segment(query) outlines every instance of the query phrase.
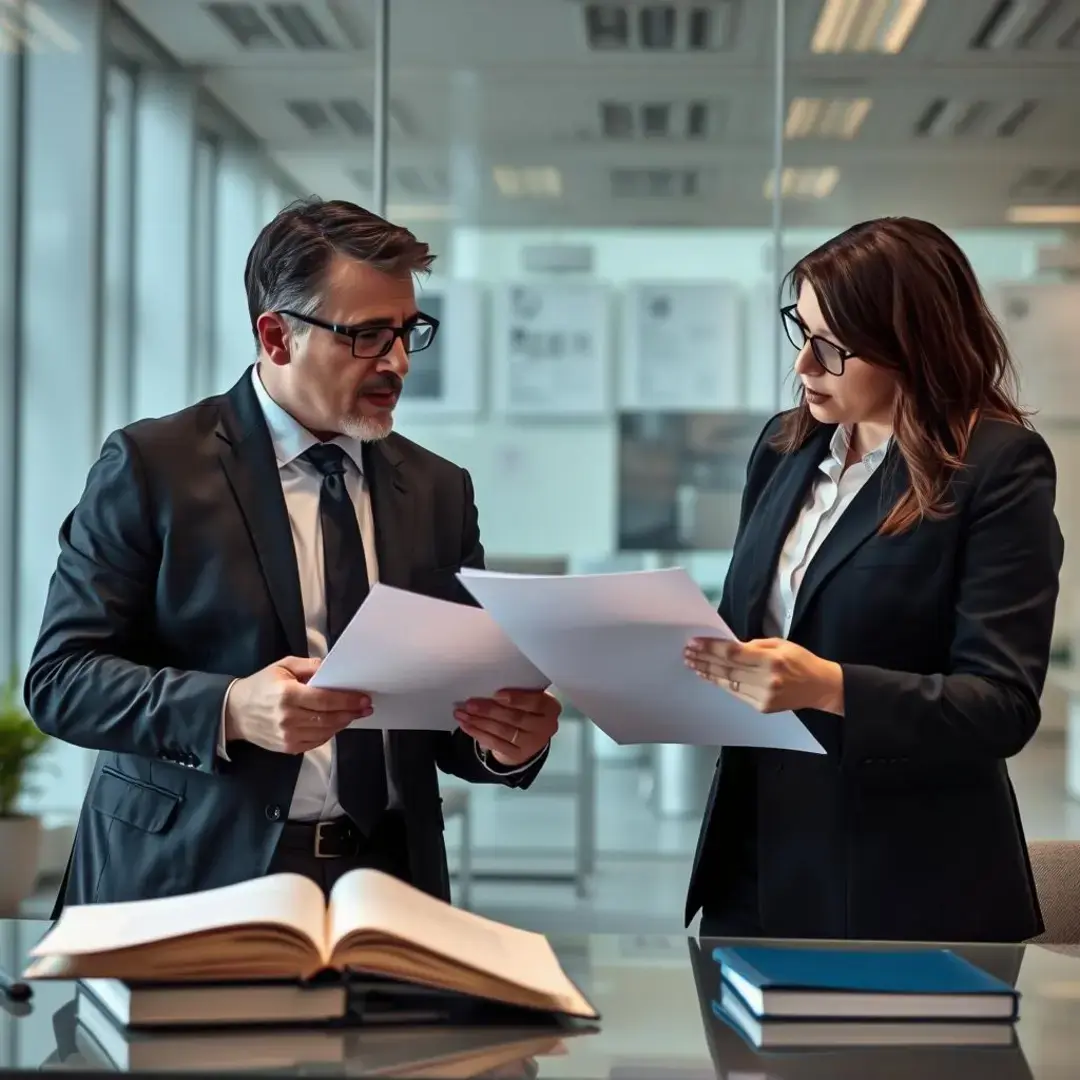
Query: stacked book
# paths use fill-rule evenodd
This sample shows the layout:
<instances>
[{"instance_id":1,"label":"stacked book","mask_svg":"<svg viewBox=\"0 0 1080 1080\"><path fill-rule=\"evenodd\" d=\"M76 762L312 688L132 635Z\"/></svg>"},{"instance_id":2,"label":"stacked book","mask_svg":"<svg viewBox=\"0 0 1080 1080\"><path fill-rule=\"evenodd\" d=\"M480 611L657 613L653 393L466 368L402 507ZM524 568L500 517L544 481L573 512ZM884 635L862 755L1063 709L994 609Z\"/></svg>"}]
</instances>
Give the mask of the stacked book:
<instances>
[{"instance_id":1,"label":"stacked book","mask_svg":"<svg viewBox=\"0 0 1080 1080\"><path fill-rule=\"evenodd\" d=\"M802 1049L849 1046L1013 1047L1020 995L1012 985L995 978L948 949L928 948L860 950L807 947L717 947L712 954L720 969L719 997L713 1002L713 1013L738 1031L756 1049Z\"/></svg>"},{"instance_id":2,"label":"stacked book","mask_svg":"<svg viewBox=\"0 0 1080 1080\"><path fill-rule=\"evenodd\" d=\"M156 1029L121 1027L105 1001L81 984L75 1002L77 1013L68 1054L61 1063L65 1069L84 1068L92 1071L222 1073L279 1070L325 1071L348 1075L426 1078L472 1077L506 1069L506 1075L529 1075L528 1062L565 1055L567 1033L543 1027L484 1026L472 1028L386 1025L350 1027L283 1025L234 1028L226 1025Z\"/></svg>"}]
</instances>

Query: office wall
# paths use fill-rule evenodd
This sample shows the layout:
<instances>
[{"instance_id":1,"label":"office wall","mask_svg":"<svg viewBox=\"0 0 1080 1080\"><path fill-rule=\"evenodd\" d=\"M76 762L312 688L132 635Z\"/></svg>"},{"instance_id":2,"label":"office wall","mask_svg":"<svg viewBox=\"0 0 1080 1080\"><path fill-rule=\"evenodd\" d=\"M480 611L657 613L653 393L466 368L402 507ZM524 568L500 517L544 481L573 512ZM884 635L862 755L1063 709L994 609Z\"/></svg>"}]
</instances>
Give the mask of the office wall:
<instances>
[{"instance_id":1,"label":"office wall","mask_svg":"<svg viewBox=\"0 0 1080 1080\"><path fill-rule=\"evenodd\" d=\"M600 420L506 421L486 411L476 422L405 421L400 428L410 437L468 467L474 475L486 545L494 555L595 557L610 552L616 543L617 446L615 416ZM587 246L593 253L593 269L586 280L608 281L617 290L633 281L677 281L730 280L749 290L771 284L771 234L766 229L701 229L571 230L458 228L452 232L449 251L439 254L447 277L480 282L489 287L530 277L523 269L523 251L537 245ZM953 235L965 250L985 288L1002 281L1029 280L1037 274L1037 250L1061 241L1057 229L1004 230L958 231ZM784 233L784 247L793 259L829 238L827 231L791 229ZM493 358L486 337L475 342L486 383L490 388ZM748 341L745 363L771 364L771 357L754 353ZM785 341L779 361L786 371L792 353ZM620 351L616 334L615 363L619 365ZM1073 452L1059 435L1063 453Z\"/></svg>"},{"instance_id":2,"label":"office wall","mask_svg":"<svg viewBox=\"0 0 1080 1080\"><path fill-rule=\"evenodd\" d=\"M158 415L181 407L250 360L250 337L243 308L242 263L265 213L296 194L256 142L204 95L194 74L182 72L148 48L138 62L115 52L110 34L117 12L107 0L38 0L39 23L53 30L20 55L15 34L0 50L0 463L0 661L21 679L36 640L48 585L57 561L59 528L80 497L105 434L143 415ZM49 826L75 820L94 755L89 750L53 743L24 802L25 809L40 812ZM203 131L204 120L219 130Z\"/></svg>"},{"instance_id":3,"label":"office wall","mask_svg":"<svg viewBox=\"0 0 1080 1080\"><path fill-rule=\"evenodd\" d=\"M250 148L224 145L219 156L215 214L214 313L214 343L211 393L223 392L231 386L255 356L255 345L248 318L243 280L245 262L251 246L264 222L263 188L255 164L255 154Z\"/></svg>"},{"instance_id":4,"label":"office wall","mask_svg":"<svg viewBox=\"0 0 1080 1080\"><path fill-rule=\"evenodd\" d=\"M56 45L20 56L0 48L0 441L0 574L0 658L26 666L57 552L56 535L107 432L139 415L158 414L231 385L254 356L242 281L244 260L257 231L282 204L313 187L325 195L363 197L346 177L372 165L373 140L357 137L326 186L298 183L271 164L267 147L214 107L205 73L144 51L137 58L104 49L111 9L106 0L38 0L79 48ZM719 213L699 228L468 227L458 224L491 195L488 126L511 82L536 93L526 118L539 117L549 99L542 66L512 74L494 52L449 75L450 112L436 139L392 128L390 161L408 164L420 149L444 155L452 214L440 220L408 210L420 197L391 187L392 213L437 245L439 275L489 286L522 277L522 252L530 244L586 244L595 253L591 276L620 288L631 281L733 279L745 287L774 281L772 232L756 172L761 228L721 228ZM498 421L485 412L475 423L402 422L404 433L470 468L476 482L485 542L492 556L562 556L581 566L602 563L615 546L617 445L614 420ZM1032 279L1038 246L1058 241L1056 230L957 231L983 282ZM740 120L739 136L763 174L769 163L759 152L774 136L772 52L764 46L739 62L738 79L753 88L761 107ZM67 747L55 751L30 806L70 821L80 803L90 754ZM431 72L430 41L392 30L391 95L403 96L418 69ZM1061 468L1062 512L1068 534L1080 535L1073 476L1080 447L1073 432L1052 433ZM703 93L731 73L723 57L699 59L682 91ZM727 556L721 551L685 559L702 584L714 587L722 578ZM779 238L787 262L827 236L822 230L784 228ZM506 220L544 221L545 203L521 201L520 220L500 202ZM1063 621L1074 625L1075 567L1070 560ZM361 70L352 88L358 98L370 88L370 70ZM488 365L486 330L471 345ZM306 74L285 72L303 86Z\"/></svg>"},{"instance_id":5,"label":"office wall","mask_svg":"<svg viewBox=\"0 0 1080 1080\"><path fill-rule=\"evenodd\" d=\"M194 303L195 177L197 80L191 73L146 71L139 74L135 106L135 141L134 276L132 386L132 415L139 416L163 416L190 403L190 361L195 345L192 312Z\"/></svg>"},{"instance_id":6,"label":"office wall","mask_svg":"<svg viewBox=\"0 0 1080 1080\"><path fill-rule=\"evenodd\" d=\"M0 49L0 462L8 462L8 467L0 466L0 673L6 674L14 665L17 634L16 617L16 561L14 520L17 511L16 498L17 411L18 303L17 285L19 266L17 239L20 227L19 198L19 156L17 152L21 111L20 59L13 49Z\"/></svg>"},{"instance_id":7,"label":"office wall","mask_svg":"<svg viewBox=\"0 0 1080 1080\"><path fill-rule=\"evenodd\" d=\"M45 0L44 9L77 40L78 46L69 51L57 46L24 55L21 179L22 236L20 274L20 361L18 381L17 624L19 670L25 670L55 563L57 530L82 491L84 478L96 454L99 437L102 255L101 224L103 160L104 46L105 16L103 6L78 0ZM85 754L80 749L56 744L51 769L42 771L37 796L44 805L70 806L84 774Z\"/></svg>"}]
</instances>

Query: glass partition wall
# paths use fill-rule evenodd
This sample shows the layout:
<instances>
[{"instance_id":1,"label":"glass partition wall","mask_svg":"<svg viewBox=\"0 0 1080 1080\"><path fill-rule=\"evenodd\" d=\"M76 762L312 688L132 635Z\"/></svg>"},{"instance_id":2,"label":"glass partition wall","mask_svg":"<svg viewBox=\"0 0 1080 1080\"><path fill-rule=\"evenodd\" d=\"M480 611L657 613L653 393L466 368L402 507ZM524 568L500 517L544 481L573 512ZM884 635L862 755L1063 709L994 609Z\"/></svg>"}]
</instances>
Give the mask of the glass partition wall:
<instances>
[{"instance_id":1,"label":"glass partition wall","mask_svg":"<svg viewBox=\"0 0 1080 1080\"><path fill-rule=\"evenodd\" d=\"M779 323L779 280L801 255L854 222L886 214L920 215L948 229L968 253L1018 353L1026 402L1058 455L1059 512L1069 540L1078 522L1077 235L1080 224L1080 25L1071 5L949 0L376 0L177 4L171 0L37 0L5 6L0 30L0 272L0 335L0 403L9 445L0 462L0 550L0 662L24 667L38 624L61 522L76 500L103 433L138 416L160 414L230 386L254 358L241 278L247 249L263 222L297 195L350 198L412 228L437 254L431 275L418 284L420 307L443 321L436 345L417 357L397 418L400 432L471 470L490 566L562 572L684 564L710 596L723 585L749 447L765 418L793 401L792 352ZM468 847L484 904L523 904L522 878L567 904L675 921L714 753L615 746L570 714L544 779L526 799L473 791L467 829L448 823L455 864ZM58 749L29 805L58 828L75 820L91 758L80 749ZM1063 664L1073 643L1080 566L1068 543L1057 634ZM1043 725L1065 722L1054 704Z\"/></svg>"}]
</instances>

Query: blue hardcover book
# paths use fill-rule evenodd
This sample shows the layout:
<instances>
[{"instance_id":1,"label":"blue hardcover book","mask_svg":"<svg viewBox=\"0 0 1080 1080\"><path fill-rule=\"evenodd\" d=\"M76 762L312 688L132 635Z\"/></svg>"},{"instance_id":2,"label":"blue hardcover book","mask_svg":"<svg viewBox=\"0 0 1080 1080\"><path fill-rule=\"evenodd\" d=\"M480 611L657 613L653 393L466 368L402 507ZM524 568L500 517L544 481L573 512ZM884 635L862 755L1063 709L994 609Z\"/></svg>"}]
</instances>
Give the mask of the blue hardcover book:
<instances>
[{"instance_id":1,"label":"blue hardcover book","mask_svg":"<svg viewBox=\"0 0 1080 1080\"><path fill-rule=\"evenodd\" d=\"M859 1019L902 1018L924 1020L1017 1019L1019 995L1013 986L991 976L948 949L890 949L858 950L792 947L717 947L712 954L720 966L722 980L735 990L755 1016L772 1018Z\"/></svg>"}]
</instances>

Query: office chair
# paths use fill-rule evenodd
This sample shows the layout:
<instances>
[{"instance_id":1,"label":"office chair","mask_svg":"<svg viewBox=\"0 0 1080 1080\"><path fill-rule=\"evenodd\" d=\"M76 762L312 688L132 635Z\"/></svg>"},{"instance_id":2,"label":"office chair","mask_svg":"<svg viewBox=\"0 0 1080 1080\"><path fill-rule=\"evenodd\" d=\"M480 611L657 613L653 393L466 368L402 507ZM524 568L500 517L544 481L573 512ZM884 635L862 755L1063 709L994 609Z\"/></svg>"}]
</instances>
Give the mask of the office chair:
<instances>
[{"instance_id":1,"label":"office chair","mask_svg":"<svg viewBox=\"0 0 1080 1080\"><path fill-rule=\"evenodd\" d=\"M1030 940L1037 943L1066 945L1080 944L1080 842L1071 841L1046 840L1029 842L1028 847L1045 927L1044 933Z\"/></svg>"}]
</instances>

